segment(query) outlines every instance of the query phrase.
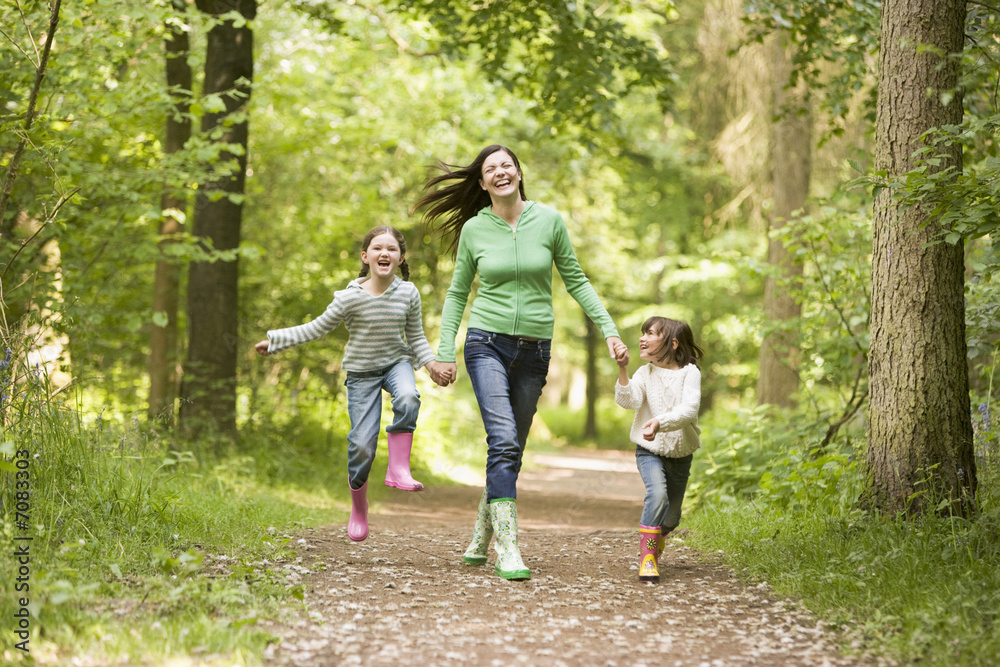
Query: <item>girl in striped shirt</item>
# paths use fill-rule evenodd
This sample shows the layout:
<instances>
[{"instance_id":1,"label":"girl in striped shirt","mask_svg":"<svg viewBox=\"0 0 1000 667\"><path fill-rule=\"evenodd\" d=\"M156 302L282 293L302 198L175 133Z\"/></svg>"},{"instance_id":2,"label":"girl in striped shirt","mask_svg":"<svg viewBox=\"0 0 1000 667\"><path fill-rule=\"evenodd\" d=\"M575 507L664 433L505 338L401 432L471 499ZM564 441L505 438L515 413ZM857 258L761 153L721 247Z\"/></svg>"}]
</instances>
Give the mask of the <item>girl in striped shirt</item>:
<instances>
[{"instance_id":1,"label":"girl in striped shirt","mask_svg":"<svg viewBox=\"0 0 1000 667\"><path fill-rule=\"evenodd\" d=\"M388 226L377 226L368 232L362 242L360 276L335 294L332 302L318 318L300 326L268 331L267 338L255 346L257 353L267 356L296 345L315 340L344 324L350 334L341 367L346 371L347 400L351 426L348 436L348 469L352 508L347 535L354 541L363 541L368 535L367 480L375 457L380 426L383 389L391 395L394 420L386 429L389 459L385 482L387 486L418 492L424 486L412 478L409 465L411 446L420 404L413 369L426 368L434 381L443 387L452 381L451 371L438 362L423 333L419 292L409 279L409 269L405 260L405 241L400 231ZM403 279L396 275L397 267Z\"/></svg>"}]
</instances>

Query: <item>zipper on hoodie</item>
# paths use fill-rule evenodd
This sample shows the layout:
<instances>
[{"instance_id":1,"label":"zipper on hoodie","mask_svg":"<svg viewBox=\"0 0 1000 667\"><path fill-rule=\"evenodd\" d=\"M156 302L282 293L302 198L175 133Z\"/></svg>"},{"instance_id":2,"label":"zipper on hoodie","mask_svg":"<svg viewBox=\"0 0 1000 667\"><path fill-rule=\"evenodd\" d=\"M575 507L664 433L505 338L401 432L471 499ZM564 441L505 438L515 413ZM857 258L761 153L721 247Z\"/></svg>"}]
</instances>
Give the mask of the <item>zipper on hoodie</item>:
<instances>
[{"instance_id":1,"label":"zipper on hoodie","mask_svg":"<svg viewBox=\"0 0 1000 667\"><path fill-rule=\"evenodd\" d=\"M515 312L513 322L512 334L516 332L520 313L520 266L518 250L516 240L516 226L511 228L512 236L512 242L514 258L515 280ZM521 221L518 218L518 223Z\"/></svg>"}]
</instances>

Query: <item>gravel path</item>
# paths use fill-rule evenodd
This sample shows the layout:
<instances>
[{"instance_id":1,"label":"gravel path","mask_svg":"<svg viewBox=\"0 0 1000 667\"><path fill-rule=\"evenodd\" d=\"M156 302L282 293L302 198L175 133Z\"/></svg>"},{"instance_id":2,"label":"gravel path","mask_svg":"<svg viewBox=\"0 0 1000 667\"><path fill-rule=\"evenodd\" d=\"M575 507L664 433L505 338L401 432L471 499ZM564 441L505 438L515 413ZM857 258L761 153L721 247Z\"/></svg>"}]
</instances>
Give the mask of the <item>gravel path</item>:
<instances>
[{"instance_id":1,"label":"gravel path","mask_svg":"<svg viewBox=\"0 0 1000 667\"><path fill-rule=\"evenodd\" d=\"M488 567L463 566L460 559L470 537L481 486L430 488L420 493L386 492L372 509L370 538L358 545L347 540L345 525L333 525L305 533L302 559L289 570L290 581L304 584L309 617L270 631L282 638L266 656L271 665L498 665L565 666L720 665L865 665L873 662L839 655L824 628L794 603L773 597L766 586L746 587L718 562L685 546L685 530L679 529L660 560L660 584L640 583L637 578L638 544L637 525L643 488L630 452L582 452L557 456L533 456L519 478L520 545L524 560L532 573L531 581L507 582L492 574L493 553Z\"/></svg>"}]
</instances>

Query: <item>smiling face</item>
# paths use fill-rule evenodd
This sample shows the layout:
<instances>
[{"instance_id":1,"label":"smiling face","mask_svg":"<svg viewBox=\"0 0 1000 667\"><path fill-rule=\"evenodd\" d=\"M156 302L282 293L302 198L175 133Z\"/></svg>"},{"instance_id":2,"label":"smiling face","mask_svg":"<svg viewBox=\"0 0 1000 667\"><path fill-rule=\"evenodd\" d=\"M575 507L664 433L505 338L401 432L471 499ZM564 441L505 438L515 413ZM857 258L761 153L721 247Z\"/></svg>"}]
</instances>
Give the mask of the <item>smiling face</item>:
<instances>
[{"instance_id":1,"label":"smiling face","mask_svg":"<svg viewBox=\"0 0 1000 667\"><path fill-rule=\"evenodd\" d=\"M513 158L505 150L498 150L486 158L483 164L479 184L490 196L494 200L507 198L513 196L519 197L519 187L521 175Z\"/></svg>"},{"instance_id":2,"label":"smiling face","mask_svg":"<svg viewBox=\"0 0 1000 667\"><path fill-rule=\"evenodd\" d=\"M385 233L373 237L368 246L361 254L362 262L368 265L372 276L383 278L391 276L402 261L402 253L399 243L391 233Z\"/></svg>"},{"instance_id":3,"label":"smiling face","mask_svg":"<svg viewBox=\"0 0 1000 667\"><path fill-rule=\"evenodd\" d=\"M678 342L675 338L673 341L666 341L666 333L662 328L655 325L644 331L639 340L640 354L640 358L644 360L654 362L654 364L659 366L667 363L665 352L669 349L677 348ZM669 344L669 348L664 346Z\"/></svg>"}]
</instances>

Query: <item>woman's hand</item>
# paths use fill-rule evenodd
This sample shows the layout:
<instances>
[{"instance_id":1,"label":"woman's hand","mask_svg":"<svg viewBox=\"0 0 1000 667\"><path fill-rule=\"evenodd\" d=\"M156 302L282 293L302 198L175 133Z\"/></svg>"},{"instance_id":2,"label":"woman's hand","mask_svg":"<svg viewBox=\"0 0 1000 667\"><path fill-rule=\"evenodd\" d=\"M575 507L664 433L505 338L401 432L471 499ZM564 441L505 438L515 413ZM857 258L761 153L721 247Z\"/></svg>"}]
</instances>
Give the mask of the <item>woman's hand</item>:
<instances>
[{"instance_id":1,"label":"woman's hand","mask_svg":"<svg viewBox=\"0 0 1000 667\"><path fill-rule=\"evenodd\" d=\"M432 379L438 385L444 387L454 382L457 377L457 364L454 362L440 362L436 361L427 362L426 367Z\"/></svg>"},{"instance_id":2,"label":"woman's hand","mask_svg":"<svg viewBox=\"0 0 1000 667\"><path fill-rule=\"evenodd\" d=\"M255 349L258 354L262 356L268 356L272 353L269 352L269 340L263 340L255 345Z\"/></svg>"},{"instance_id":3,"label":"woman's hand","mask_svg":"<svg viewBox=\"0 0 1000 667\"><path fill-rule=\"evenodd\" d=\"M610 356L615 359L620 366L627 366L629 362L629 353L627 347L618 336L607 337L606 342L608 346Z\"/></svg>"}]
</instances>

